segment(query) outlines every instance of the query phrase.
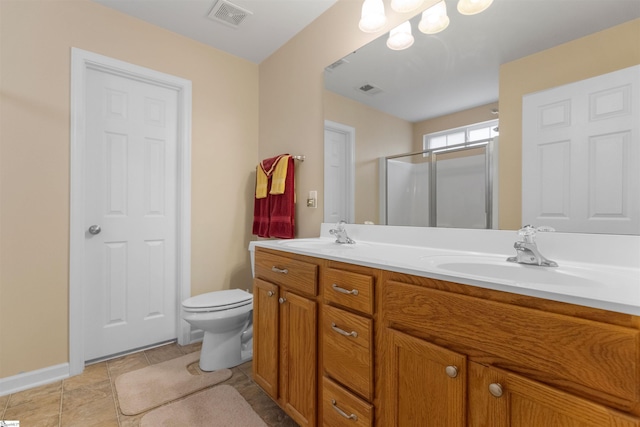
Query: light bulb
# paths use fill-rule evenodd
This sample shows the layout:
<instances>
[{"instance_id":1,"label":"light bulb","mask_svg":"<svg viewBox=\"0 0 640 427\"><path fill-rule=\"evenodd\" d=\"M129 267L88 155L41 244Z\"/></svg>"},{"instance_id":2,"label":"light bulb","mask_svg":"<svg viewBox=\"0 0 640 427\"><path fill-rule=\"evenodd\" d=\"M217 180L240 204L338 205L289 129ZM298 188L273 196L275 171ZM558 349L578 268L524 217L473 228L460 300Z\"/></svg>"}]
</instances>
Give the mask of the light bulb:
<instances>
[{"instance_id":1,"label":"light bulb","mask_svg":"<svg viewBox=\"0 0 640 427\"><path fill-rule=\"evenodd\" d=\"M395 11L401 13L407 13L415 10L421 6L424 0L391 0L391 8Z\"/></svg>"},{"instance_id":2,"label":"light bulb","mask_svg":"<svg viewBox=\"0 0 640 427\"><path fill-rule=\"evenodd\" d=\"M422 33L429 34L434 34L442 31L448 27L450 21L447 15L446 6L445 2L441 1L423 12L422 17L419 23L419 29Z\"/></svg>"},{"instance_id":3,"label":"light bulb","mask_svg":"<svg viewBox=\"0 0 640 427\"><path fill-rule=\"evenodd\" d=\"M485 10L492 4L493 0L459 0L457 7L457 9L461 14L466 15L473 15L481 12Z\"/></svg>"},{"instance_id":4,"label":"light bulb","mask_svg":"<svg viewBox=\"0 0 640 427\"><path fill-rule=\"evenodd\" d=\"M387 45L390 49L395 50L402 50L407 48L411 46L414 42L414 38L411 32L411 25L409 21L406 21L390 31L389 37L387 41Z\"/></svg>"},{"instance_id":5,"label":"light bulb","mask_svg":"<svg viewBox=\"0 0 640 427\"><path fill-rule=\"evenodd\" d=\"M382 0L365 0L362 7L361 19L359 23L359 27L361 31L369 33L380 31L386 23L387 19L384 10L384 5Z\"/></svg>"}]
</instances>

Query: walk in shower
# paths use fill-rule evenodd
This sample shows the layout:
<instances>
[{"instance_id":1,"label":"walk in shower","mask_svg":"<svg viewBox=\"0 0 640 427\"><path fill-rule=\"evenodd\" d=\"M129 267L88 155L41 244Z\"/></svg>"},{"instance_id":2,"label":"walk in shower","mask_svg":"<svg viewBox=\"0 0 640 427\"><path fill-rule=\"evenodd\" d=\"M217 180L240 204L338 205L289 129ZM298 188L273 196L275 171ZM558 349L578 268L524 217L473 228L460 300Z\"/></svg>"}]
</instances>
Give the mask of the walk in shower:
<instances>
[{"instance_id":1,"label":"walk in shower","mask_svg":"<svg viewBox=\"0 0 640 427\"><path fill-rule=\"evenodd\" d=\"M380 215L386 225L447 227L464 228L494 228L494 182L497 182L495 169L496 137L471 143L455 145L444 148L391 156L381 159L381 210Z\"/></svg>"}]
</instances>

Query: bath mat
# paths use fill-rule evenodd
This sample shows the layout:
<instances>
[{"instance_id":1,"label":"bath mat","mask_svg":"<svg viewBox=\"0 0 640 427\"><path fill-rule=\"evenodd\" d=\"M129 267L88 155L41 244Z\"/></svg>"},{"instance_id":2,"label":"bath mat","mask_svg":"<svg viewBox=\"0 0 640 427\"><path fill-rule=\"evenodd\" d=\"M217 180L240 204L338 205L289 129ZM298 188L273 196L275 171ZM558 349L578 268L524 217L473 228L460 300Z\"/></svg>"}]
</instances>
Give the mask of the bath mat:
<instances>
[{"instance_id":1,"label":"bath mat","mask_svg":"<svg viewBox=\"0 0 640 427\"><path fill-rule=\"evenodd\" d=\"M228 368L211 372L202 372L197 369L191 369L192 373L188 370L189 365L199 362L199 351L184 356L120 375L114 380L121 411L124 415L135 415L203 389L229 379L232 374Z\"/></svg>"},{"instance_id":2,"label":"bath mat","mask_svg":"<svg viewBox=\"0 0 640 427\"><path fill-rule=\"evenodd\" d=\"M230 427L268 427L244 398L239 394L235 388L229 385L220 385L201 392L196 393L188 397L153 410L143 416L140 423L141 427Z\"/></svg>"}]
</instances>

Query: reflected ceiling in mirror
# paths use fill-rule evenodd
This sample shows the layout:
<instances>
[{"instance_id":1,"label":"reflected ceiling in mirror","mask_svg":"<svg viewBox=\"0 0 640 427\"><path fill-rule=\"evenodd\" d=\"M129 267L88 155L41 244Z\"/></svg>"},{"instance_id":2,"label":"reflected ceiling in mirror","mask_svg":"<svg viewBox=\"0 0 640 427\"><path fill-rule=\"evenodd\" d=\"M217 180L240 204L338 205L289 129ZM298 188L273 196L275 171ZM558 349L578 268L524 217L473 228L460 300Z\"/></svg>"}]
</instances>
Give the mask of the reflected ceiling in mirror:
<instances>
[{"instance_id":1,"label":"reflected ceiling in mirror","mask_svg":"<svg viewBox=\"0 0 640 427\"><path fill-rule=\"evenodd\" d=\"M446 0L450 23L446 30L433 36L418 32L419 15L411 20L415 44L406 50L394 51L386 47L386 34L325 69L325 88L331 91L410 122L425 120L497 101L500 65L625 22L640 17L640 0L495 0L487 10L478 15L463 16L456 10L455 1Z\"/></svg>"}]
</instances>

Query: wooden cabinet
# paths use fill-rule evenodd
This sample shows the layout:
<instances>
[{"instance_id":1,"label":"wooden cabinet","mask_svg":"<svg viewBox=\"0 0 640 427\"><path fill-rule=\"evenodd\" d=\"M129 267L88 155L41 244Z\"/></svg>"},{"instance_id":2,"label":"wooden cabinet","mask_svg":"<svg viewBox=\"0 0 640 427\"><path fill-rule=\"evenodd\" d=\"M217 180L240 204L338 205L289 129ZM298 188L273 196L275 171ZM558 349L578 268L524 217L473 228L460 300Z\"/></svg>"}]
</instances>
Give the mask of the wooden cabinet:
<instances>
[{"instance_id":1,"label":"wooden cabinet","mask_svg":"<svg viewBox=\"0 0 640 427\"><path fill-rule=\"evenodd\" d=\"M254 310L253 314L254 320L254 347L252 367L253 371L253 379L274 399L278 400L279 358L280 351L279 344L279 309L278 298L279 286L257 278L254 281L253 293L254 297Z\"/></svg>"},{"instance_id":2,"label":"wooden cabinet","mask_svg":"<svg viewBox=\"0 0 640 427\"><path fill-rule=\"evenodd\" d=\"M317 328L317 271L318 267L311 259L305 261L258 250L256 256L256 277L254 281L254 348L253 375L255 380L300 426L311 427L316 426L317 414Z\"/></svg>"},{"instance_id":3,"label":"wooden cabinet","mask_svg":"<svg viewBox=\"0 0 640 427\"><path fill-rule=\"evenodd\" d=\"M405 274L259 248L256 254L256 277L254 283L254 379L300 426L415 427L536 427L540 426L593 427L640 427L640 317Z\"/></svg>"},{"instance_id":4,"label":"wooden cabinet","mask_svg":"<svg viewBox=\"0 0 640 427\"><path fill-rule=\"evenodd\" d=\"M393 330L388 330L387 381L385 386L389 395L382 405L392 417L387 420L387 425L399 427L411 427L415 426L428 427L465 427L466 411L466 389L467 361L465 356L438 346L421 339Z\"/></svg>"},{"instance_id":5,"label":"wooden cabinet","mask_svg":"<svg viewBox=\"0 0 640 427\"><path fill-rule=\"evenodd\" d=\"M640 334L637 318L533 298L480 289L436 280L389 273L382 286L382 324L384 328L378 344L383 357L376 359L384 368L379 389L381 407L387 408L377 420L377 426L467 425L471 427L590 426L640 426L638 415L640 399Z\"/></svg>"},{"instance_id":6,"label":"wooden cabinet","mask_svg":"<svg viewBox=\"0 0 640 427\"><path fill-rule=\"evenodd\" d=\"M374 293L375 275L374 270L336 263L330 263L322 268L321 288L324 302L321 325L323 382L322 396L323 412L323 425L329 427L346 425L365 426L373 426L374 374Z\"/></svg>"},{"instance_id":7,"label":"wooden cabinet","mask_svg":"<svg viewBox=\"0 0 640 427\"><path fill-rule=\"evenodd\" d=\"M638 419L604 406L506 371L472 362L469 365L469 403L468 407L469 427L485 427L569 426L596 427L606 426L627 427L638 426Z\"/></svg>"},{"instance_id":8,"label":"wooden cabinet","mask_svg":"<svg viewBox=\"0 0 640 427\"><path fill-rule=\"evenodd\" d=\"M323 377L323 396L322 403L323 425L334 427L371 427L373 420L373 405L355 396L327 377Z\"/></svg>"}]
</instances>

